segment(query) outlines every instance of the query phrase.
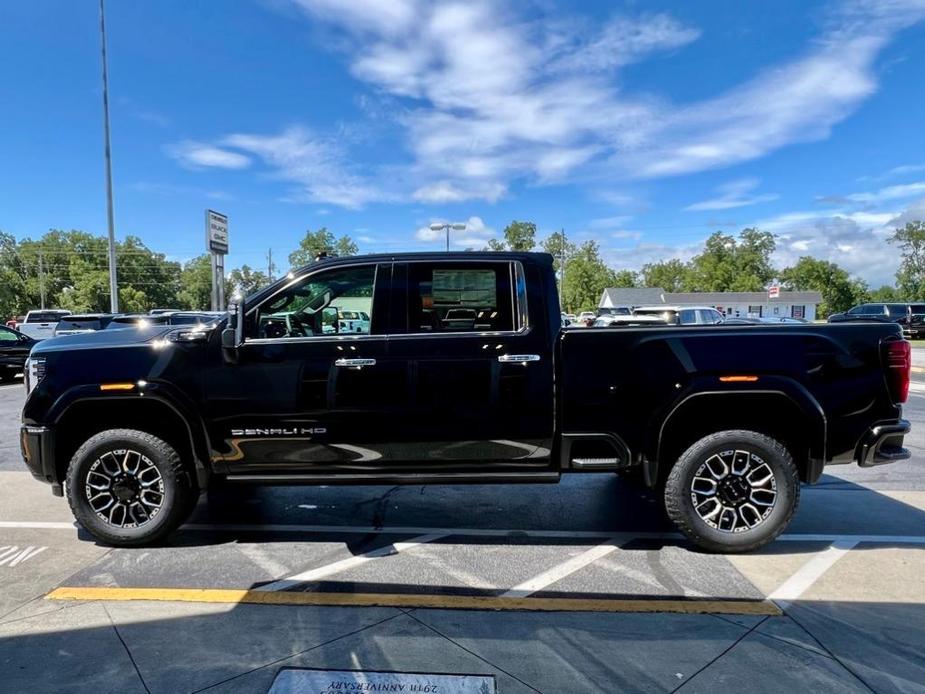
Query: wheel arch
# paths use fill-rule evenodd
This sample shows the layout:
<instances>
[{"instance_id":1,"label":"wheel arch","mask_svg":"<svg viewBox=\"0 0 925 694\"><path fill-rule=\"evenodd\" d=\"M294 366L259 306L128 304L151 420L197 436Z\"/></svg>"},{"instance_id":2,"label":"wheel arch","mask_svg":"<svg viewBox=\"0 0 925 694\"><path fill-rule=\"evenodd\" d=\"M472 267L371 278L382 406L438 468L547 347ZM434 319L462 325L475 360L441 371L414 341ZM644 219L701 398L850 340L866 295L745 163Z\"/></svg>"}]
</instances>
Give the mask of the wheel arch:
<instances>
[{"instance_id":1,"label":"wheel arch","mask_svg":"<svg viewBox=\"0 0 925 694\"><path fill-rule=\"evenodd\" d=\"M812 483L820 476L826 455L826 418L820 405L801 385L794 383L788 388L705 390L690 393L678 400L665 417L655 422L650 428L644 471L647 483L652 487L664 480L677 458L691 445L705 436L720 431L737 429L754 431L768 436L780 442L788 449L797 465L802 481Z\"/></svg>"},{"instance_id":2,"label":"wheel arch","mask_svg":"<svg viewBox=\"0 0 925 694\"><path fill-rule=\"evenodd\" d=\"M198 417L194 418L180 405L160 396L112 395L74 398L61 408L54 421L55 438L54 457L58 479L64 480L72 456L83 442L99 432L114 429L133 429L157 436L175 448L185 463L192 465L193 479L201 489L206 483L210 472L208 446L204 430Z\"/></svg>"}]
</instances>

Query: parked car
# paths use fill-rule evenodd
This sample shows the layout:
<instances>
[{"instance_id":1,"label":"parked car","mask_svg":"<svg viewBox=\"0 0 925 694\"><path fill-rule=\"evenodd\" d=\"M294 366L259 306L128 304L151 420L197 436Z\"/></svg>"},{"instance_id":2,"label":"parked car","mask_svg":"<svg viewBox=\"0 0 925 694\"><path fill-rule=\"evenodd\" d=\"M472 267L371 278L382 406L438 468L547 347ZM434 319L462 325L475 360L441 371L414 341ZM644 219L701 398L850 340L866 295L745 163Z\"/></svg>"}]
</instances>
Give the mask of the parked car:
<instances>
[{"instance_id":1,"label":"parked car","mask_svg":"<svg viewBox=\"0 0 925 694\"><path fill-rule=\"evenodd\" d=\"M105 314L97 313L95 314L73 314L61 318L56 325L54 332L55 337L94 331L106 328L112 318L112 314Z\"/></svg>"},{"instance_id":2,"label":"parked car","mask_svg":"<svg viewBox=\"0 0 925 694\"><path fill-rule=\"evenodd\" d=\"M38 342L31 337L11 328L0 326L0 382L5 382L11 380L18 374L23 372L26 360L32 348Z\"/></svg>"},{"instance_id":3,"label":"parked car","mask_svg":"<svg viewBox=\"0 0 925 694\"><path fill-rule=\"evenodd\" d=\"M645 306L634 309L633 315L640 316L646 315L659 317L667 323L673 325L713 325L723 323L726 317L714 308L706 306L675 306L655 305L653 306Z\"/></svg>"},{"instance_id":4,"label":"parked car","mask_svg":"<svg viewBox=\"0 0 925 694\"><path fill-rule=\"evenodd\" d=\"M18 324L22 323L24 320L24 316L16 316L5 322L6 327L14 329L17 329Z\"/></svg>"},{"instance_id":5,"label":"parked car","mask_svg":"<svg viewBox=\"0 0 925 694\"><path fill-rule=\"evenodd\" d=\"M661 493L668 515L695 546L711 551L740 552L764 546L786 528L796 509L801 482L816 483L826 464L880 465L910 458L902 443L911 426L901 418L910 380L910 347L894 324L755 326L711 330L683 326L561 331L553 259L548 254L475 252L371 255L321 260L239 302L233 314L213 328L192 332L168 325L67 336L35 345L27 364L21 447L31 473L67 499L80 525L101 542L122 546L146 545L165 537L188 517L200 491L219 484L426 484L558 482L564 473L637 471L642 482ZM337 318L337 300L369 300L370 334L326 334L321 326ZM456 330L443 319L458 308L491 309L485 331ZM288 313L301 332L274 338L260 332L264 317Z\"/></svg>"},{"instance_id":6,"label":"parked car","mask_svg":"<svg viewBox=\"0 0 925 694\"><path fill-rule=\"evenodd\" d=\"M350 333L369 334L371 322L369 316L366 312L360 311L338 309L338 332L345 333Z\"/></svg>"},{"instance_id":7,"label":"parked car","mask_svg":"<svg viewBox=\"0 0 925 694\"><path fill-rule=\"evenodd\" d=\"M617 315L603 315L597 318L592 325L592 327L623 327L661 325L667 325L665 320L657 316L641 315L636 316L619 314Z\"/></svg>"},{"instance_id":8,"label":"parked car","mask_svg":"<svg viewBox=\"0 0 925 694\"><path fill-rule=\"evenodd\" d=\"M65 310L49 309L47 310L33 310L28 312L23 321L16 329L20 332L27 335L37 341L52 337L54 337L55 328L61 318L70 314L70 312Z\"/></svg>"},{"instance_id":9,"label":"parked car","mask_svg":"<svg viewBox=\"0 0 925 694\"><path fill-rule=\"evenodd\" d=\"M842 323L846 321L873 320L889 323L907 324L911 312L908 304L892 303L890 304L862 304L841 313L833 313L828 318L828 323Z\"/></svg>"},{"instance_id":10,"label":"parked car","mask_svg":"<svg viewBox=\"0 0 925 694\"><path fill-rule=\"evenodd\" d=\"M766 323L761 318L738 317L727 317L724 321L724 325L761 325Z\"/></svg>"},{"instance_id":11,"label":"parked car","mask_svg":"<svg viewBox=\"0 0 925 694\"><path fill-rule=\"evenodd\" d=\"M578 316L578 323L585 326L589 326L592 325L597 316L594 312L590 311L583 311Z\"/></svg>"},{"instance_id":12,"label":"parked car","mask_svg":"<svg viewBox=\"0 0 925 694\"><path fill-rule=\"evenodd\" d=\"M119 314L112 317L105 330L113 330L140 327L144 328L154 325L166 325L168 322L168 314L159 314L155 315L145 314Z\"/></svg>"}]
</instances>

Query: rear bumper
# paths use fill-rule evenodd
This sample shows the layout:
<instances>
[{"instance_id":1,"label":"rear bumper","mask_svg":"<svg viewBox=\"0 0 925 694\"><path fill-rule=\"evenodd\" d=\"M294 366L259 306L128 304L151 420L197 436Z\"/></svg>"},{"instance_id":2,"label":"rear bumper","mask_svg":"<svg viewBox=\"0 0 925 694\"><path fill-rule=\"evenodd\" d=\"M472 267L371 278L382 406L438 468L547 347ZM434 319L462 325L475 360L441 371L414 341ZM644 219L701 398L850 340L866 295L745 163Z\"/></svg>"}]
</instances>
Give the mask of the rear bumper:
<instances>
[{"instance_id":1,"label":"rear bumper","mask_svg":"<svg viewBox=\"0 0 925 694\"><path fill-rule=\"evenodd\" d=\"M871 467L906 460L911 457L911 452L902 446L905 435L911 431L911 423L905 419L897 422L877 425L872 428L859 444L856 460L861 467Z\"/></svg>"},{"instance_id":2,"label":"rear bumper","mask_svg":"<svg viewBox=\"0 0 925 694\"><path fill-rule=\"evenodd\" d=\"M58 479L57 471L55 466L54 443L54 433L49 427L21 426L20 438L21 452L25 463L31 473L36 479L51 485L53 494L57 496L63 496L62 480Z\"/></svg>"}]
</instances>

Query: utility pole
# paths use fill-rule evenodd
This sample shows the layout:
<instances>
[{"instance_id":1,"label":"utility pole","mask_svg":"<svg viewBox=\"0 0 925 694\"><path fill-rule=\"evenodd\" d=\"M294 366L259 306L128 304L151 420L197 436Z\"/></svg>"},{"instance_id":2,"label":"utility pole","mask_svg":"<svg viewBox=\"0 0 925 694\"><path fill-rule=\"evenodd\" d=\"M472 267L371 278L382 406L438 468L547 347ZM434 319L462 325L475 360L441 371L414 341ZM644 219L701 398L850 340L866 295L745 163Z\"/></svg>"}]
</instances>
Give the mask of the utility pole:
<instances>
[{"instance_id":1,"label":"utility pole","mask_svg":"<svg viewBox=\"0 0 925 694\"><path fill-rule=\"evenodd\" d=\"M560 295L564 302L564 289L565 269L566 247L566 238L564 228L560 228L561 237L560 258ZM567 307L566 308L566 312L568 312Z\"/></svg>"},{"instance_id":2,"label":"utility pole","mask_svg":"<svg viewBox=\"0 0 925 694\"><path fill-rule=\"evenodd\" d=\"M110 132L108 90L108 80L105 25L104 0L100 0L100 18L102 66L104 133L104 151L107 199L109 271L110 277L111 313L119 313L119 307L114 229L114 219L112 185Z\"/></svg>"},{"instance_id":3,"label":"utility pole","mask_svg":"<svg viewBox=\"0 0 925 694\"><path fill-rule=\"evenodd\" d=\"M46 297L45 293L43 259L43 254L41 250L38 251L38 275L40 294L40 307L43 311L46 307L45 305Z\"/></svg>"},{"instance_id":4,"label":"utility pole","mask_svg":"<svg viewBox=\"0 0 925 694\"><path fill-rule=\"evenodd\" d=\"M274 277L274 273L275 267L272 260L272 248L269 248L267 254L267 275L270 281L273 281Z\"/></svg>"}]
</instances>

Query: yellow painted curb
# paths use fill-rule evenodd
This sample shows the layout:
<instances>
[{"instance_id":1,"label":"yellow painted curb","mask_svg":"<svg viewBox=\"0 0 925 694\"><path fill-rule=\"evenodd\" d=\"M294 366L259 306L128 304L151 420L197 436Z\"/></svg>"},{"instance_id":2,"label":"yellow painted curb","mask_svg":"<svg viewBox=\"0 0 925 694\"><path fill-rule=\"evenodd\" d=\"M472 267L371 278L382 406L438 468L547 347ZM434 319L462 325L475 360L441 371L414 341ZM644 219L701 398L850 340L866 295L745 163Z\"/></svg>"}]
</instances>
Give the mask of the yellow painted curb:
<instances>
[{"instance_id":1,"label":"yellow painted curb","mask_svg":"<svg viewBox=\"0 0 925 694\"><path fill-rule=\"evenodd\" d=\"M911 368L911 372L920 374L925 373L925 367L921 367L913 366Z\"/></svg>"},{"instance_id":2,"label":"yellow painted curb","mask_svg":"<svg viewBox=\"0 0 925 694\"><path fill-rule=\"evenodd\" d=\"M414 608L601 612L654 612L691 614L708 613L772 616L783 614L774 603L766 600L694 600L662 599L516 598L487 596L399 594L266 591L239 589L71 587L70 587L60 587L50 592L45 598L52 600L159 601L243 604L328 606L369 606Z\"/></svg>"}]
</instances>

